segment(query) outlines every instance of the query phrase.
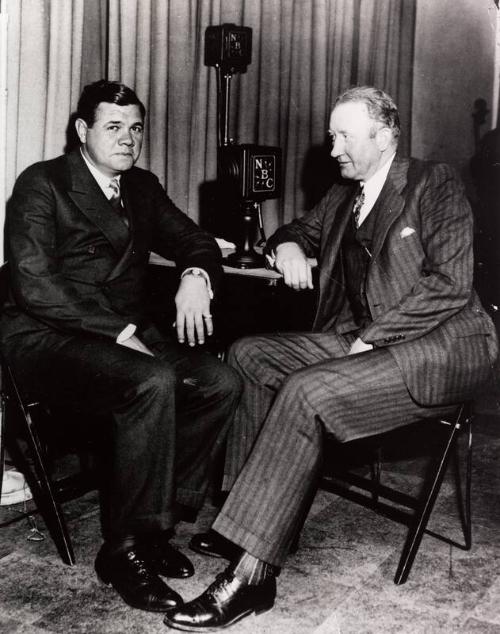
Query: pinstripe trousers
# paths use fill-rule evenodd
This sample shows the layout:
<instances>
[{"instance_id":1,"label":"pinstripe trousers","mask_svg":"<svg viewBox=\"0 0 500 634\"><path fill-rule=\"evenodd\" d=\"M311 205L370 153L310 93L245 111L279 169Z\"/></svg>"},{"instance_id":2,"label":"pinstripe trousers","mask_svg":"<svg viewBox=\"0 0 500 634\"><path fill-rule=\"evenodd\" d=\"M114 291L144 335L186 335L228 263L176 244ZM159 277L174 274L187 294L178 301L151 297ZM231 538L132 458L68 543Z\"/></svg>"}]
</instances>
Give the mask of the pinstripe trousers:
<instances>
[{"instance_id":1,"label":"pinstripe trousers","mask_svg":"<svg viewBox=\"0 0 500 634\"><path fill-rule=\"evenodd\" d=\"M388 431L424 418L445 414L454 407L422 407L415 403L409 394L397 365L388 350L376 349L356 355L346 356L353 338L332 333L287 334L244 338L233 345L227 361L243 378L244 390L229 437L224 482L225 489L231 489L227 499L213 525L215 530L253 555L273 565L281 566L316 486L322 465L324 433L332 434L338 442L344 442Z\"/></svg>"}]
</instances>

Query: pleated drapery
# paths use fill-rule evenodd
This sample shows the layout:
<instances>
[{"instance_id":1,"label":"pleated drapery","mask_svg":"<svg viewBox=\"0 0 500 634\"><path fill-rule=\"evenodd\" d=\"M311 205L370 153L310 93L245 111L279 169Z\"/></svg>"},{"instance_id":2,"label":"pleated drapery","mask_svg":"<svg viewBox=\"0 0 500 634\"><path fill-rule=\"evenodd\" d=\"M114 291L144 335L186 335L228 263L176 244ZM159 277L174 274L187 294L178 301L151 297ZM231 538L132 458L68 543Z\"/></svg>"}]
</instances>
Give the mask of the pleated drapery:
<instances>
[{"instance_id":1,"label":"pleated drapery","mask_svg":"<svg viewBox=\"0 0 500 634\"><path fill-rule=\"evenodd\" d=\"M66 129L81 89L86 84L106 76L133 86L148 110L144 148L139 164L156 173L177 205L195 220L200 221L200 197L204 185L216 179L216 77L214 68L204 66L204 35L206 26L231 23L253 28L253 56L246 73L232 76L230 133L236 142L279 146L283 149L284 175L282 198L263 203L263 215L267 232L301 214L317 197L333 169L324 144L332 103L337 93L353 84L375 84L391 93L399 105L403 121L402 148L409 150L413 47L416 0L0 0L2 13L7 15L7 93L4 162L0 191L7 198L18 174L30 163L59 155L66 146Z\"/></svg>"}]
</instances>

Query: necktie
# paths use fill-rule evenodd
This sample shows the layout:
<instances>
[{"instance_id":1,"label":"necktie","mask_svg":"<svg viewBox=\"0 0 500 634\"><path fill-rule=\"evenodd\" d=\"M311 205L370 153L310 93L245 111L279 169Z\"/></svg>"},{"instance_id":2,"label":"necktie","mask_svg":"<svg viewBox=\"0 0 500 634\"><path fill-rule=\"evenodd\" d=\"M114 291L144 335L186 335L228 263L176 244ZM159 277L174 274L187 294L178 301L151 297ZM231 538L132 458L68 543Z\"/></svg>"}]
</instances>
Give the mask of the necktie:
<instances>
[{"instance_id":1,"label":"necktie","mask_svg":"<svg viewBox=\"0 0 500 634\"><path fill-rule=\"evenodd\" d=\"M114 210L119 214L123 222L128 226L128 219L125 214L125 211L121 203L120 184L118 178L114 178L109 181L108 188L112 191L112 195L109 201Z\"/></svg>"},{"instance_id":2,"label":"necktie","mask_svg":"<svg viewBox=\"0 0 500 634\"><path fill-rule=\"evenodd\" d=\"M110 203L115 210L119 211L118 207L121 206L121 202L120 187L119 182L117 178L112 178L109 183L108 186L112 193L111 197L109 199Z\"/></svg>"},{"instance_id":3,"label":"necktie","mask_svg":"<svg viewBox=\"0 0 500 634\"><path fill-rule=\"evenodd\" d=\"M364 203L365 197L364 190L362 186L360 186L354 202L352 213L353 213L355 222L357 229L359 226L359 220L362 207Z\"/></svg>"}]
</instances>

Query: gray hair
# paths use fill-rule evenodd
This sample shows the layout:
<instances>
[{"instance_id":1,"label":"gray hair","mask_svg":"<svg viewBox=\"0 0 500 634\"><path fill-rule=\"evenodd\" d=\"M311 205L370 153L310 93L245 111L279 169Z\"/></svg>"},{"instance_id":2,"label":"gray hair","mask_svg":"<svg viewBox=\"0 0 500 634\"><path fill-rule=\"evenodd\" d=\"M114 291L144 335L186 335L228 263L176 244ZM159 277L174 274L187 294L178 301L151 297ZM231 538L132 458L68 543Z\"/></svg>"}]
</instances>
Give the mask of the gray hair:
<instances>
[{"instance_id":1,"label":"gray hair","mask_svg":"<svg viewBox=\"0 0 500 634\"><path fill-rule=\"evenodd\" d=\"M347 90L338 96L335 102L334 107L344 103L353 102L361 102L366 105L370 118L377 122L381 123L392 131L394 140L398 139L400 132L400 122L399 113L396 104L388 94L381 90L371 86L357 86Z\"/></svg>"}]
</instances>

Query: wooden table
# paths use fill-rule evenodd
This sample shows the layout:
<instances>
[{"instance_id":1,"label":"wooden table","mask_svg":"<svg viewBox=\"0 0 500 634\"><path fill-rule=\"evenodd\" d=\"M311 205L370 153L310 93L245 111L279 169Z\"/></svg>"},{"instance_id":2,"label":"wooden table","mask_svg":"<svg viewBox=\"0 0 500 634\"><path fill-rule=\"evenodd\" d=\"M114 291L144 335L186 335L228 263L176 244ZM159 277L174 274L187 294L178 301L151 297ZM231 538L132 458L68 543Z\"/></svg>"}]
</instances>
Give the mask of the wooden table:
<instances>
[{"instance_id":1,"label":"wooden table","mask_svg":"<svg viewBox=\"0 0 500 634\"><path fill-rule=\"evenodd\" d=\"M270 285L276 285L282 277L278 272L264 267L256 268L243 269L227 265L223 265L223 269L226 274L259 279L266 281ZM154 253L151 253L150 258L150 264L169 267L174 267L175 263L160 256ZM222 249L224 258L234 250L227 249Z\"/></svg>"},{"instance_id":2,"label":"wooden table","mask_svg":"<svg viewBox=\"0 0 500 634\"><path fill-rule=\"evenodd\" d=\"M244 269L223 265L225 274L220 288L212 305L212 312L214 316L215 338L223 347L241 336L266 332L308 330L311 328L316 299L316 290L294 291L281 283L282 277L278 272L265 268ZM178 274L173 274L175 263L151 253L150 295L154 317L157 323L172 323L175 318L173 299L178 283Z\"/></svg>"}]
</instances>

